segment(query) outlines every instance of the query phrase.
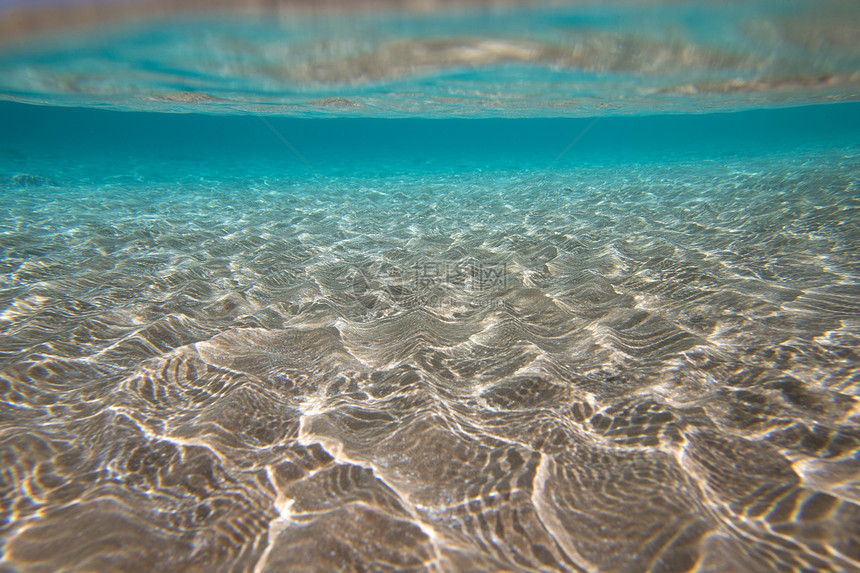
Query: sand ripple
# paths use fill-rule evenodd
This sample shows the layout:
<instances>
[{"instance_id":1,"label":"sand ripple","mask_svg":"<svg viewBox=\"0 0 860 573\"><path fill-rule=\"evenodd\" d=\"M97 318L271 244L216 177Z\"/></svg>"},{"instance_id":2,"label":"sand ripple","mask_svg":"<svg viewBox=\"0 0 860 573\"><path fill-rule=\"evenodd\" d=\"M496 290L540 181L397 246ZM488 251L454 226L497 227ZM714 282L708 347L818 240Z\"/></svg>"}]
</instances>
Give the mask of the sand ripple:
<instances>
[{"instance_id":1,"label":"sand ripple","mask_svg":"<svg viewBox=\"0 0 860 573\"><path fill-rule=\"evenodd\" d=\"M237 193L234 183L165 191L120 193L111 185L80 187L31 175L4 180L0 334L0 524L5 566L21 571L443 570L448 571L860 571L860 419L858 415L860 288L856 157L799 160L776 156L703 166L691 163L557 172L551 180L503 173L458 173L432 181L406 175L365 181L359 190L346 180L273 182Z\"/></svg>"}]
</instances>

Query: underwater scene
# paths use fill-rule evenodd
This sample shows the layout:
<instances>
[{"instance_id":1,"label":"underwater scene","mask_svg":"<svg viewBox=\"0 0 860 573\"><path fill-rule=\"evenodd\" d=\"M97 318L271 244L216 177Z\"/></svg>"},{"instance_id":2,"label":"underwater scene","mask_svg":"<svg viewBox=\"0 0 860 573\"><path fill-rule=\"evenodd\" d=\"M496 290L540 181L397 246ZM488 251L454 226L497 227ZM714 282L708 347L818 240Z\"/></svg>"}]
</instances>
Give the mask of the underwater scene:
<instances>
[{"instance_id":1,"label":"underwater scene","mask_svg":"<svg viewBox=\"0 0 860 573\"><path fill-rule=\"evenodd\" d=\"M685 572L860 572L860 5L853 0L470 2L436 0L328 1L3 0L0 14L0 572Z\"/></svg>"}]
</instances>

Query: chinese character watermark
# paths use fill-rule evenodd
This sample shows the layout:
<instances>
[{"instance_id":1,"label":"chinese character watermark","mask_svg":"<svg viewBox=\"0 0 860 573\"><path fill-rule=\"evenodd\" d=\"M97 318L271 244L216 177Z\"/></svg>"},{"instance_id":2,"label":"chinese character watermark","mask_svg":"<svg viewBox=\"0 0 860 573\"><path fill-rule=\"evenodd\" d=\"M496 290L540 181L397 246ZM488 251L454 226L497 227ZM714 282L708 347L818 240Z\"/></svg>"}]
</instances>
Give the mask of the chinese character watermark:
<instances>
[{"instance_id":1,"label":"chinese character watermark","mask_svg":"<svg viewBox=\"0 0 860 573\"><path fill-rule=\"evenodd\" d=\"M500 304L501 300L493 296L505 290L508 285L508 264L503 262L494 263L472 260L461 260L457 261L428 259L407 265L399 266L395 264L378 262L365 265L351 273L349 279L352 285L352 292L365 306L376 305L382 297L388 304L401 308L457 306L484 307Z\"/></svg>"}]
</instances>

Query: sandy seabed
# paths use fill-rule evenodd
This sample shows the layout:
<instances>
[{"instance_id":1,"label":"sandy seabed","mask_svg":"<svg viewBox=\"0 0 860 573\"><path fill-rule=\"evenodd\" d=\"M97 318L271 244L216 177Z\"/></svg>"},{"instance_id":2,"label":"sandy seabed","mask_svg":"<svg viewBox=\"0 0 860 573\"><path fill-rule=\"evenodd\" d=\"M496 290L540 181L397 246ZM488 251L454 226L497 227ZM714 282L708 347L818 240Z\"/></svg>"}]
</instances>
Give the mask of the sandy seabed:
<instances>
[{"instance_id":1,"label":"sandy seabed","mask_svg":"<svg viewBox=\"0 0 860 573\"><path fill-rule=\"evenodd\" d=\"M87 184L20 173L2 179L0 234L0 408L0 531L4 571L531 571L854 571L860 569L860 387L860 237L856 150L711 161L607 166L536 173L501 171L294 179L196 179L168 187L125 180Z\"/></svg>"}]
</instances>

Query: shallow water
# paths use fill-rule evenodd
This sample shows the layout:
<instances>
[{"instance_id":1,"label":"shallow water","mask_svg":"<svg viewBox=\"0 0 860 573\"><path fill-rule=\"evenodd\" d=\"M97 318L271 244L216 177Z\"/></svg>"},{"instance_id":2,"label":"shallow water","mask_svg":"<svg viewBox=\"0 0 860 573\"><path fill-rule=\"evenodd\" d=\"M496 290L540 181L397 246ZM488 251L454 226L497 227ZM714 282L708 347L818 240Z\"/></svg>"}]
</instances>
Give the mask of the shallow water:
<instances>
[{"instance_id":1,"label":"shallow water","mask_svg":"<svg viewBox=\"0 0 860 573\"><path fill-rule=\"evenodd\" d=\"M143 98L145 86L133 84L125 94L91 86L120 81L89 57L42 44L40 58L62 63L33 72L33 47L9 49L2 65L22 76L58 79L70 61L99 80L73 97L68 90L13 90L8 73L0 117L0 366L0 571L860 571L860 199L860 104L798 105L856 98L846 86L745 96L688 94L674 102L655 92L631 104L634 115L593 111L621 74L612 69L596 81L594 98L551 120L532 99L507 99L491 114L479 96L460 112L513 119L420 119L442 115L433 98L408 101L385 80L365 75L371 95L347 81L336 90L356 106L313 104L333 88L309 95L298 111L273 98L253 77L227 97L230 71L211 72L222 102ZM426 35L472 27L472 14L414 18ZM435 94L450 76L412 69L403 84ZM142 36L103 36L113 62L126 62ZM639 10L655 23L677 21L708 4ZM631 15L593 7L576 21L617 26ZM487 37L511 28L508 11L485 17ZM508 81L558 102L567 91ZM476 67L480 93L498 73L492 63ZM532 9L531 16L561 25L560 15ZM198 53L178 52L188 68L204 60ZM166 26L160 43L180 42L177 29ZM698 113L710 102L725 113ZM221 45L221 23L210 31ZM814 61L809 47L797 59Z\"/></svg>"}]
</instances>

